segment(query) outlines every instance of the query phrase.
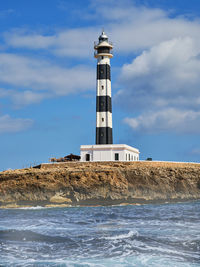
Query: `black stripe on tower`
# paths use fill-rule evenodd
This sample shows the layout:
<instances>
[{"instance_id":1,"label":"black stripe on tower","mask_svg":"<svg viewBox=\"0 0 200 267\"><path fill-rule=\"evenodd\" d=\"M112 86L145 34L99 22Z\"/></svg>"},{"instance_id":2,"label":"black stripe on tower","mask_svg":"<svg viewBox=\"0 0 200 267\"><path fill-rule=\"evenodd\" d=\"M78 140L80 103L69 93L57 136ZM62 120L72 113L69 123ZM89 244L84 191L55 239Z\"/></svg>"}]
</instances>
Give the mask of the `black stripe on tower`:
<instances>
[{"instance_id":1,"label":"black stripe on tower","mask_svg":"<svg viewBox=\"0 0 200 267\"><path fill-rule=\"evenodd\" d=\"M98 64L97 67L97 78L98 80L103 79L107 79L111 80L111 78L110 65L106 64Z\"/></svg>"},{"instance_id":2,"label":"black stripe on tower","mask_svg":"<svg viewBox=\"0 0 200 267\"><path fill-rule=\"evenodd\" d=\"M99 112L111 112L112 114L112 108L111 97L109 96L97 96L96 99L96 111Z\"/></svg>"},{"instance_id":3,"label":"black stripe on tower","mask_svg":"<svg viewBox=\"0 0 200 267\"><path fill-rule=\"evenodd\" d=\"M108 127L96 127L96 144L113 144L112 128Z\"/></svg>"}]
</instances>

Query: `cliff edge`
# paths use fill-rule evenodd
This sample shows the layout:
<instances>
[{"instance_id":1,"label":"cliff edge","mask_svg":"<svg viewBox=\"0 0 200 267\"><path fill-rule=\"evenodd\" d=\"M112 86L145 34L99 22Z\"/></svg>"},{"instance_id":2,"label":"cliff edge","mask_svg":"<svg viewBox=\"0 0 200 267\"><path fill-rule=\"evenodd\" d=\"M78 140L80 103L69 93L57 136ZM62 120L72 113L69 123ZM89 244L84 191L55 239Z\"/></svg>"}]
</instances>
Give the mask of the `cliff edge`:
<instances>
[{"instance_id":1,"label":"cliff edge","mask_svg":"<svg viewBox=\"0 0 200 267\"><path fill-rule=\"evenodd\" d=\"M0 207L34 206L41 205L45 206L58 205L62 206L73 205L101 205L127 203L140 203L174 201L200 199L200 164L190 163L154 162L90 162L86 163L80 162L67 162L69 163L46 164L42 164L34 168L4 171L0 173Z\"/></svg>"}]
</instances>

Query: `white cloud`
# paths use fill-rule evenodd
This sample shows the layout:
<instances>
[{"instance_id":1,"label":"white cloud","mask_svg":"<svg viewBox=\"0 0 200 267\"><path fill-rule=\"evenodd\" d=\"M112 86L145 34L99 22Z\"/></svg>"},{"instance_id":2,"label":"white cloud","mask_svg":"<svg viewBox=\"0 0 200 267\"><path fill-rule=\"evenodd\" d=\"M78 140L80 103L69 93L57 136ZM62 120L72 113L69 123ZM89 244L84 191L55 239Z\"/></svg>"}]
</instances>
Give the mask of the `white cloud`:
<instances>
[{"instance_id":1,"label":"white cloud","mask_svg":"<svg viewBox=\"0 0 200 267\"><path fill-rule=\"evenodd\" d=\"M41 60L37 60L33 58L24 57L6 53L2 53L0 56L0 83L5 84L11 88L10 90L0 89L0 97L11 97L13 101L17 104L24 103L25 104L36 103L40 101L44 98L51 97L56 95L58 96L90 90L94 86L95 78L95 74L93 70L87 66L79 65L74 67L68 68L61 67L53 63L47 61Z\"/></svg>"},{"instance_id":2,"label":"white cloud","mask_svg":"<svg viewBox=\"0 0 200 267\"><path fill-rule=\"evenodd\" d=\"M174 38L187 36L195 38L199 41L199 35L200 25L198 21L194 21L192 22L185 19L176 18L172 19L168 17L166 13L160 11L160 16L158 16L159 11L155 12L156 11L147 10L143 11L137 10L136 12L135 19L126 22L118 25L113 25L111 30L113 42L117 44L116 48L120 53L129 52L136 52L140 51L144 49L148 49L153 46L161 42L169 40ZM134 14L131 15L134 17Z\"/></svg>"},{"instance_id":3,"label":"white cloud","mask_svg":"<svg viewBox=\"0 0 200 267\"><path fill-rule=\"evenodd\" d=\"M96 37L97 31L93 28L78 28L76 29L71 29L59 31L52 35L43 35L39 33L34 33L28 32L24 30L14 30L4 35L7 45L17 48L38 49L47 49L54 54L60 56L64 56L80 58L92 57L93 51L93 44Z\"/></svg>"},{"instance_id":4,"label":"white cloud","mask_svg":"<svg viewBox=\"0 0 200 267\"><path fill-rule=\"evenodd\" d=\"M195 40L189 37L177 38L167 41L161 43L144 52L133 60L131 64L127 64L123 66L121 74L121 83L125 88L118 92L115 98L120 104L132 111L139 111L143 113L136 118L129 118L124 121L134 129L140 131L155 132L168 131L182 133L194 132L199 133L200 131L198 126L200 121L199 117L200 113L200 92L199 88L200 80L200 46Z\"/></svg>"},{"instance_id":5,"label":"white cloud","mask_svg":"<svg viewBox=\"0 0 200 267\"><path fill-rule=\"evenodd\" d=\"M47 48L52 45L53 45L54 41L54 37L52 36L43 36L35 33L26 35L27 34L22 31L20 31L14 32L12 31L11 33L7 33L5 34L5 38L8 44L14 47L26 47L32 49L43 49Z\"/></svg>"},{"instance_id":6,"label":"white cloud","mask_svg":"<svg viewBox=\"0 0 200 267\"><path fill-rule=\"evenodd\" d=\"M8 115L2 115L4 116L0 116L0 134L9 133L11 133L23 131L29 129L33 124L33 120L29 119L17 118L13 118Z\"/></svg>"},{"instance_id":7,"label":"white cloud","mask_svg":"<svg viewBox=\"0 0 200 267\"><path fill-rule=\"evenodd\" d=\"M79 91L86 90L92 86L92 81L91 77L93 74L93 70L86 66L76 66L72 68L62 68L55 64L45 61L9 54L3 53L5 54L0 54L0 82L1 82L17 86L28 87L39 90L51 90L58 94L64 94L71 93L74 91Z\"/></svg>"},{"instance_id":8,"label":"white cloud","mask_svg":"<svg viewBox=\"0 0 200 267\"><path fill-rule=\"evenodd\" d=\"M101 17L100 24L94 27L86 27L71 29L55 30L54 34L49 34L29 31L21 29L15 30L5 34L5 42L10 46L19 48L21 47L29 49L47 49L56 55L80 58L85 58L90 57L93 50L93 43L97 38L97 34L104 23L106 27L105 29L111 39L114 43L114 50L122 54L127 53L136 53L145 49L148 49L160 43L174 38L185 37L187 36L196 39L200 44L200 35L199 37L200 25L199 20L194 20L192 21L185 17L176 17L172 18L168 12L157 8L149 8L142 6L137 6L129 1L102 1L96 1L91 4L89 14L85 14L85 9L83 12L82 17L88 17L99 22L99 17ZM93 12L91 17L91 10Z\"/></svg>"},{"instance_id":9,"label":"white cloud","mask_svg":"<svg viewBox=\"0 0 200 267\"><path fill-rule=\"evenodd\" d=\"M184 37L188 36L194 38L200 42L200 38L199 34L200 28L200 22L198 18L192 20L183 14L182 16L176 16L171 12L157 8L151 8L144 5L137 5L130 1L121 0L123 1L95 1L93 5L98 19L101 15L101 22L105 24L108 31L115 45L114 49L122 54L131 52L137 53L145 49L148 49L162 42L175 38Z\"/></svg>"},{"instance_id":10,"label":"white cloud","mask_svg":"<svg viewBox=\"0 0 200 267\"><path fill-rule=\"evenodd\" d=\"M125 118L124 121L127 124L134 130L143 133L154 133L169 132L182 133L191 134L196 133L194 134L200 133L200 111L197 112L186 110L187 111L170 108L154 112L145 113L135 118Z\"/></svg>"},{"instance_id":11,"label":"white cloud","mask_svg":"<svg viewBox=\"0 0 200 267\"><path fill-rule=\"evenodd\" d=\"M122 69L121 76L121 84L123 84L126 89L120 91L116 97L118 99L133 109L145 109L154 108L162 106L172 106L174 107L179 106L184 107L189 106L195 108L199 107L200 99L200 92L199 90L200 78L199 74L200 70L200 49L193 39L187 37L185 38L179 38L170 40L153 47L148 51L144 51L140 56L136 57L131 64L125 64Z\"/></svg>"},{"instance_id":12,"label":"white cloud","mask_svg":"<svg viewBox=\"0 0 200 267\"><path fill-rule=\"evenodd\" d=\"M26 105L38 103L42 101L43 99L52 97L53 95L47 92L48 93L40 93L34 92L30 90L26 90L21 92L12 90L9 91L9 96L15 105L15 107L21 107Z\"/></svg>"}]
</instances>

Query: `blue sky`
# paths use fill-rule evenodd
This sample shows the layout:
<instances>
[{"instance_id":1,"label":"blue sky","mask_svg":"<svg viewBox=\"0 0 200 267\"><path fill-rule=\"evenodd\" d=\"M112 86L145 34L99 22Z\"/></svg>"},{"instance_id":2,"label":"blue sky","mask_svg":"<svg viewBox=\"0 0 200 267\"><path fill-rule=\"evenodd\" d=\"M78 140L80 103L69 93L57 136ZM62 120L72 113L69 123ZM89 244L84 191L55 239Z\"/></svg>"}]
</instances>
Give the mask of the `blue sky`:
<instances>
[{"instance_id":1,"label":"blue sky","mask_svg":"<svg viewBox=\"0 0 200 267\"><path fill-rule=\"evenodd\" d=\"M19 168L25 167L42 162L47 162L50 157L60 157L72 153L79 154L80 144L94 144L95 138L95 125L96 61L93 57L93 42L97 40L103 27L114 45L114 57L111 61L112 69L113 127L114 143L124 143L139 148L141 152L140 159L151 157L155 160L190 161L198 162L200 155L200 39L200 0L137 0L133 1L101 0L94 1L40 0L8 0L1 1L0 9L0 170Z\"/></svg>"}]
</instances>

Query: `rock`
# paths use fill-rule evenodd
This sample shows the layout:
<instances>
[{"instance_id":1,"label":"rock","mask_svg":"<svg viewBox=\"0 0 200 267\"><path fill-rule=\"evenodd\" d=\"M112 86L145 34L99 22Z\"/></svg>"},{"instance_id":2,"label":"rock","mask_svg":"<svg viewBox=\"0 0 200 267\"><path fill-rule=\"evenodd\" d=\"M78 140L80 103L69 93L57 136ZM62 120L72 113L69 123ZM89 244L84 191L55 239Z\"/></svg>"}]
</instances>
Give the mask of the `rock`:
<instances>
[{"instance_id":1,"label":"rock","mask_svg":"<svg viewBox=\"0 0 200 267\"><path fill-rule=\"evenodd\" d=\"M50 198L50 202L58 203L62 203L66 202L70 203L73 201L71 199L64 197L59 193L56 193L55 195Z\"/></svg>"},{"instance_id":2,"label":"rock","mask_svg":"<svg viewBox=\"0 0 200 267\"><path fill-rule=\"evenodd\" d=\"M200 164L189 163L155 162L142 162L70 162L64 163L42 164L34 168L15 170L9 170L0 173L0 203L1 207L8 205L15 207L20 206L27 206L67 205L105 205L127 203L131 204L141 203L196 199L200 199Z\"/></svg>"},{"instance_id":3,"label":"rock","mask_svg":"<svg viewBox=\"0 0 200 267\"><path fill-rule=\"evenodd\" d=\"M67 204L49 204L45 205L45 207L51 208L54 207L52 208L57 207L55 208L60 207L71 207L71 205Z\"/></svg>"}]
</instances>

